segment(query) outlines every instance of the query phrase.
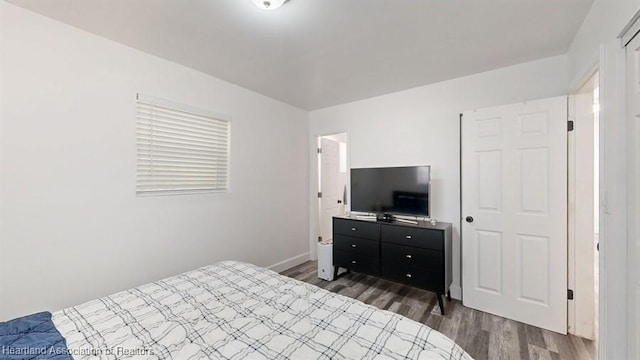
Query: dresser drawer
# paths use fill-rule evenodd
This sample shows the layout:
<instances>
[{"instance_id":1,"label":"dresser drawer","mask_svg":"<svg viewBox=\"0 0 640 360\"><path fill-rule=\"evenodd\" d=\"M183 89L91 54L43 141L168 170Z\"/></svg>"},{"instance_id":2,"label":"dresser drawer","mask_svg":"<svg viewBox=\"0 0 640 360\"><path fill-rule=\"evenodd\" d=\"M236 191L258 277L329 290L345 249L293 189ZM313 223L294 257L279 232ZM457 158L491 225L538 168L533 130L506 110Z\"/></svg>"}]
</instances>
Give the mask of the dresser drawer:
<instances>
[{"instance_id":1,"label":"dresser drawer","mask_svg":"<svg viewBox=\"0 0 640 360\"><path fill-rule=\"evenodd\" d=\"M445 293L444 284L443 270L427 269L411 266L384 266L382 269L382 276L391 280L408 285L424 289L441 293Z\"/></svg>"},{"instance_id":2,"label":"dresser drawer","mask_svg":"<svg viewBox=\"0 0 640 360\"><path fill-rule=\"evenodd\" d=\"M416 266L428 269L432 269L441 270L444 265L443 252L432 250L400 245L389 243L381 243L381 261L384 267L393 266L397 264Z\"/></svg>"},{"instance_id":3,"label":"dresser drawer","mask_svg":"<svg viewBox=\"0 0 640 360\"><path fill-rule=\"evenodd\" d=\"M374 257L378 257L380 253L379 245L380 246L379 241L368 240L364 239L341 235L335 235L333 241L333 245L335 249L356 254Z\"/></svg>"},{"instance_id":4,"label":"dresser drawer","mask_svg":"<svg viewBox=\"0 0 640 360\"><path fill-rule=\"evenodd\" d=\"M429 249L443 251L444 249L444 231L405 226L383 225L381 227L381 241L384 242Z\"/></svg>"},{"instance_id":5,"label":"dresser drawer","mask_svg":"<svg viewBox=\"0 0 640 360\"><path fill-rule=\"evenodd\" d=\"M338 266L358 272L374 275L379 275L379 258L360 255L340 250L334 248L333 255L333 260L334 266Z\"/></svg>"},{"instance_id":6,"label":"dresser drawer","mask_svg":"<svg viewBox=\"0 0 640 360\"><path fill-rule=\"evenodd\" d=\"M344 235L366 239L373 240L379 240L379 224L372 222L371 223L364 221L351 220L338 218L333 218L333 230L335 234L339 234Z\"/></svg>"}]
</instances>

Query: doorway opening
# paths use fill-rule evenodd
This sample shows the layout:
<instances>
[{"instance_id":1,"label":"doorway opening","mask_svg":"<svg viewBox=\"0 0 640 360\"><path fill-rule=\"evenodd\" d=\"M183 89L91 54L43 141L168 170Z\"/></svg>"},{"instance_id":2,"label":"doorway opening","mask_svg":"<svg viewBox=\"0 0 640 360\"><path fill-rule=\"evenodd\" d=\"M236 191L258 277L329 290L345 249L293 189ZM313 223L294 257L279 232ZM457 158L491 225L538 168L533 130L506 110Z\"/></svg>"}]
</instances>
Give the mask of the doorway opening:
<instances>
[{"instance_id":1,"label":"doorway opening","mask_svg":"<svg viewBox=\"0 0 640 360\"><path fill-rule=\"evenodd\" d=\"M337 134L319 136L317 140L318 150L317 168L318 180L318 215L316 232L318 235L318 243L331 243L333 235L332 222L334 216L340 216L345 214L347 210L349 196L348 191L349 174L348 169L348 138L347 133L339 133Z\"/></svg>"},{"instance_id":2,"label":"doorway opening","mask_svg":"<svg viewBox=\"0 0 640 360\"><path fill-rule=\"evenodd\" d=\"M599 304L599 229L600 135L599 74L596 70L578 91L571 95L569 99L570 120L574 121L574 130L569 133L569 215L568 288L573 294L573 299L568 302L569 333L595 341L597 347Z\"/></svg>"}]
</instances>

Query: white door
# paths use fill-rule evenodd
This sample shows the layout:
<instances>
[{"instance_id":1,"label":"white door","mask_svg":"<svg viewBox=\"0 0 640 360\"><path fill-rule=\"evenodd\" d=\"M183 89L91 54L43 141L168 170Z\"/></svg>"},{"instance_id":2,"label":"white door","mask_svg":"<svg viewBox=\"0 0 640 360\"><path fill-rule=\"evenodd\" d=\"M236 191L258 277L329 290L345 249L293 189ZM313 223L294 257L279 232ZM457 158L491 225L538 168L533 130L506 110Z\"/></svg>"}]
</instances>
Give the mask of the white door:
<instances>
[{"instance_id":1,"label":"white door","mask_svg":"<svg viewBox=\"0 0 640 360\"><path fill-rule=\"evenodd\" d=\"M320 199L321 221L321 235L324 240L332 238L332 217L341 214L344 208L343 203L343 190L341 186L339 169L340 163L340 149L339 142L325 138L321 138L321 153L320 186L322 195Z\"/></svg>"},{"instance_id":2,"label":"white door","mask_svg":"<svg viewBox=\"0 0 640 360\"><path fill-rule=\"evenodd\" d=\"M627 57L627 108L629 131L629 196L630 200L628 212L630 214L629 223L628 261L629 287L628 291L629 297L628 307L629 311L629 359L640 359L640 267L638 263L640 259L640 218L639 214L640 206L640 52L640 35L636 36L626 47Z\"/></svg>"},{"instance_id":3,"label":"white door","mask_svg":"<svg viewBox=\"0 0 640 360\"><path fill-rule=\"evenodd\" d=\"M567 330L567 97L559 97L465 112L462 123L462 240L463 302L466 306L564 334Z\"/></svg>"}]
</instances>

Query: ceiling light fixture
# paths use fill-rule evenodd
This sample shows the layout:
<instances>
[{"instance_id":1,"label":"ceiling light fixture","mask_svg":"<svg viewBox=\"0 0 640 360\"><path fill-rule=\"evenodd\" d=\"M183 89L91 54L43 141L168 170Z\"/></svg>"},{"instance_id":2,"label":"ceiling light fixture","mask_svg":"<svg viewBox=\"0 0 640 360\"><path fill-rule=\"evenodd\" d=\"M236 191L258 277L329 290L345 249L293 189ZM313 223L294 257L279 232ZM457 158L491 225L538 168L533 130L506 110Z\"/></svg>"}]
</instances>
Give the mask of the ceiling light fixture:
<instances>
[{"instance_id":1,"label":"ceiling light fixture","mask_svg":"<svg viewBox=\"0 0 640 360\"><path fill-rule=\"evenodd\" d=\"M254 4L260 8L266 10L274 10L282 6L287 0L253 0Z\"/></svg>"}]
</instances>

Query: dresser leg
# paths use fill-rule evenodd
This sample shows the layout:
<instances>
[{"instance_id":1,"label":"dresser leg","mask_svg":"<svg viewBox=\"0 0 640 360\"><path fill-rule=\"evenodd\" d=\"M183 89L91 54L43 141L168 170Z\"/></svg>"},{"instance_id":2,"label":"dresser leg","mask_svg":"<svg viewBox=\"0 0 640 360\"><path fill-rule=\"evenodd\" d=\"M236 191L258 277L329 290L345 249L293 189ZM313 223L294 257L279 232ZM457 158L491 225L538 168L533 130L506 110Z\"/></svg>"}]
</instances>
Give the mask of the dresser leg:
<instances>
[{"instance_id":1,"label":"dresser leg","mask_svg":"<svg viewBox=\"0 0 640 360\"><path fill-rule=\"evenodd\" d=\"M452 300L451 295L450 289L448 292L447 290L447 300L450 301Z\"/></svg>"},{"instance_id":2,"label":"dresser leg","mask_svg":"<svg viewBox=\"0 0 640 360\"><path fill-rule=\"evenodd\" d=\"M443 316L446 315L443 302L442 296L444 295L439 293L437 294L439 306L441 311L441 313Z\"/></svg>"},{"instance_id":3,"label":"dresser leg","mask_svg":"<svg viewBox=\"0 0 640 360\"><path fill-rule=\"evenodd\" d=\"M334 266L334 275L333 280L336 280L338 276L339 268L338 266Z\"/></svg>"}]
</instances>

